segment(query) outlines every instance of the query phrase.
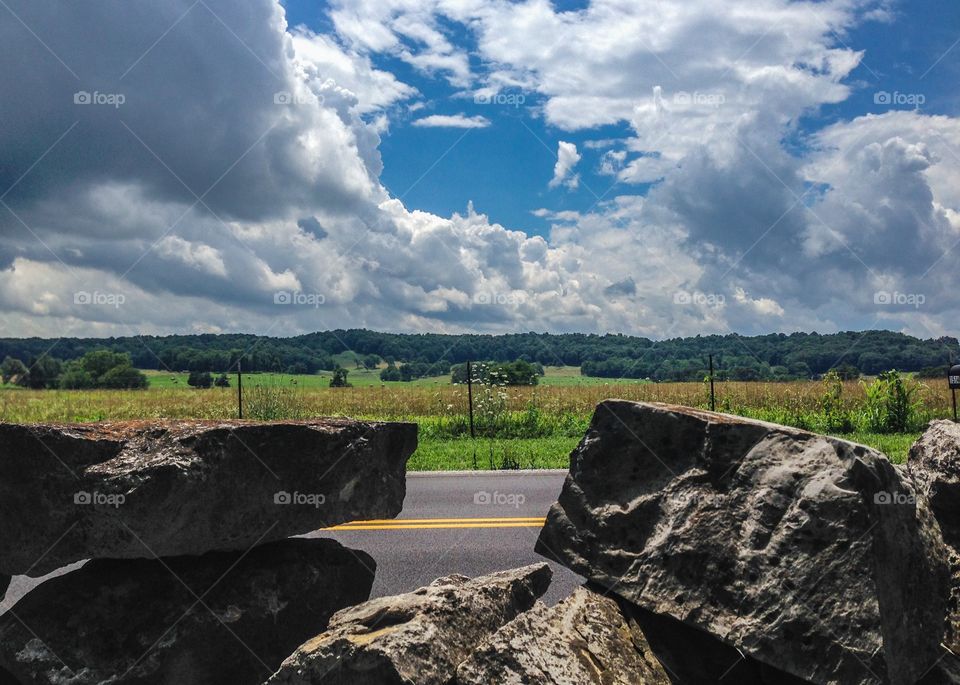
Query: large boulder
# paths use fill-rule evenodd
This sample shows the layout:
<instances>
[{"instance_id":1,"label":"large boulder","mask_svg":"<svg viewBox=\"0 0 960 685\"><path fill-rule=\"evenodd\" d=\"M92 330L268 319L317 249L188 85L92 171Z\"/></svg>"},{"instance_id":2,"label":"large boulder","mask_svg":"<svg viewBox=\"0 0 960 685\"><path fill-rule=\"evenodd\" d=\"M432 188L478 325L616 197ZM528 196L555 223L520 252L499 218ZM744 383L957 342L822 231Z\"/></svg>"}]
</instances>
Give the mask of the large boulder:
<instances>
[{"instance_id":1,"label":"large boulder","mask_svg":"<svg viewBox=\"0 0 960 685\"><path fill-rule=\"evenodd\" d=\"M937 420L931 422L926 431L910 448L907 463L909 473L913 477L919 496L928 504L936 519L949 549L948 554L953 582L944 642L955 654L960 654L960 425L948 420Z\"/></svg>"},{"instance_id":2,"label":"large boulder","mask_svg":"<svg viewBox=\"0 0 960 685\"><path fill-rule=\"evenodd\" d=\"M314 421L261 423L234 421L156 421L63 425L0 424L0 573L39 576L74 561L90 558L145 558L200 554L213 550L245 550L257 544L352 520L390 518L399 514L405 492L405 463L416 447L417 426L409 423L376 423L329 419Z\"/></svg>"},{"instance_id":3,"label":"large boulder","mask_svg":"<svg viewBox=\"0 0 960 685\"><path fill-rule=\"evenodd\" d=\"M907 461L908 469L916 482L919 494L926 499L939 524L945 541L955 549L960 548L960 424L947 420L937 420L931 422L926 431L910 448Z\"/></svg>"},{"instance_id":4,"label":"large boulder","mask_svg":"<svg viewBox=\"0 0 960 685\"><path fill-rule=\"evenodd\" d=\"M949 576L942 537L928 509L917 501L909 480L880 453L861 445L762 422L681 407L610 400L599 404L586 435L571 456L570 474L538 540L537 550L649 611L677 619L714 636L759 661L815 683L914 683L936 662L949 593Z\"/></svg>"},{"instance_id":5,"label":"large boulder","mask_svg":"<svg viewBox=\"0 0 960 685\"><path fill-rule=\"evenodd\" d=\"M369 555L324 539L294 539L261 545L248 553L215 552L199 557L181 557L158 560L96 560L64 575L47 580L19 601L0 621L0 665L22 683L66 683L84 685L107 682L136 684L203 683L230 685L262 683L301 642L323 630L335 611L368 599L376 567Z\"/></svg>"},{"instance_id":6,"label":"large boulder","mask_svg":"<svg viewBox=\"0 0 960 685\"><path fill-rule=\"evenodd\" d=\"M615 600L582 587L552 608L539 603L504 626L457 668L456 685L591 685L670 685L670 679L651 649L638 625L625 616Z\"/></svg>"},{"instance_id":7,"label":"large boulder","mask_svg":"<svg viewBox=\"0 0 960 685\"><path fill-rule=\"evenodd\" d=\"M718 683L735 685L808 685L808 680L799 678L744 654L736 648L701 630L667 615L655 614L621 599L621 609L631 622L637 624L646 637L653 652L674 683L685 685L717 685Z\"/></svg>"},{"instance_id":8,"label":"large boulder","mask_svg":"<svg viewBox=\"0 0 960 685\"><path fill-rule=\"evenodd\" d=\"M305 643L284 662L268 684L322 685L442 685L451 681L459 664L498 629L522 612L531 608L549 585L551 572L547 564L537 564L471 579L457 575L441 578L411 593L376 599L340 612L333 617L326 632Z\"/></svg>"}]
</instances>

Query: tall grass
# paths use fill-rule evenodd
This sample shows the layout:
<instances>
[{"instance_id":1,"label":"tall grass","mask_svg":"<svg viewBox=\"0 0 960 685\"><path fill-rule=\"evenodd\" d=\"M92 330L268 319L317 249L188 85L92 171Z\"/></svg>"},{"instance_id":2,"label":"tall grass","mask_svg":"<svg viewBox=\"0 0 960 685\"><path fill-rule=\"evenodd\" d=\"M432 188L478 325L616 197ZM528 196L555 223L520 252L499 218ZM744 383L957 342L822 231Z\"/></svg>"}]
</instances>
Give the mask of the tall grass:
<instances>
[{"instance_id":1,"label":"tall grass","mask_svg":"<svg viewBox=\"0 0 960 685\"><path fill-rule=\"evenodd\" d=\"M423 429L453 436L468 433L466 388L457 385L443 388L307 388L266 386L244 388L245 415L251 418L302 418L339 415L394 420L428 416L434 421ZM190 418L225 419L237 416L236 388L206 389L173 388L144 391L102 390L0 390L0 420L24 422L58 421L62 422L144 418ZM486 432L489 421L497 433L532 437L579 432L599 401L609 398L663 402L702 408L709 406L706 387L699 383L651 383L598 386L501 388L497 412L475 412L479 429ZM828 388L825 383L807 381L780 383L717 382L717 410L827 432L876 429L880 424L867 416L884 403L869 394L869 386L850 380ZM945 386L910 385L908 421L896 419L883 429L915 429L930 419L950 415L950 395ZM888 407L896 413L901 411L895 402Z\"/></svg>"},{"instance_id":2,"label":"tall grass","mask_svg":"<svg viewBox=\"0 0 960 685\"><path fill-rule=\"evenodd\" d=\"M903 450L904 436L916 434L929 419L950 415L950 395L945 383L925 385L888 373L869 384L829 377L822 382L717 382L717 410L810 430L849 437L877 446L883 434L885 444ZM701 383L608 384L604 385L476 388L475 430L479 439L488 441L478 447L478 465L511 466L515 461L497 441L522 440L571 440L583 435L596 404L606 398L661 402L704 408L709 404L708 387ZM341 415L365 419L418 421L422 441L457 441L469 435L466 387L453 385L444 387L388 386L341 388L308 387L279 384L244 387L244 417L257 420L299 419ZM0 420L23 422L62 422L160 418L230 419L237 416L236 388L214 389L167 388L144 391L98 390L30 390L1 388L0 393Z\"/></svg>"}]
</instances>

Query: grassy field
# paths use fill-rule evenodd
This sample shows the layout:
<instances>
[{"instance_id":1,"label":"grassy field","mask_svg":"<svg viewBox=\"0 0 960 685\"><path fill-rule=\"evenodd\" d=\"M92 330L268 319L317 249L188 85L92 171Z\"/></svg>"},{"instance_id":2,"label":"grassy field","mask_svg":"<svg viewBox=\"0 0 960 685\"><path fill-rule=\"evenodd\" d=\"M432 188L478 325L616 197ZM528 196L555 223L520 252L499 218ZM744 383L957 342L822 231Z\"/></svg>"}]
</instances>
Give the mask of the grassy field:
<instances>
[{"instance_id":1,"label":"grassy field","mask_svg":"<svg viewBox=\"0 0 960 685\"><path fill-rule=\"evenodd\" d=\"M371 370L355 368L354 362L346 358L337 359L348 371L348 381L355 387L377 387L381 386L398 388L450 386L450 376L446 375L421 378L408 382L393 381L383 382L379 376L381 368ZM260 386L265 385L287 387L311 388L328 387L333 372L321 371L313 375L297 374L258 373L244 374L243 383L248 386ZM565 367L545 367L545 374L540 380L540 385L549 387L560 386L564 387L581 386L611 386L610 379L581 376L579 367L563 366ZM171 372L147 370L149 389L188 388L187 381L189 374L185 372ZM617 385L646 383L646 381L628 379L616 383ZM230 376L231 385L236 385L236 374Z\"/></svg>"},{"instance_id":2,"label":"grassy field","mask_svg":"<svg viewBox=\"0 0 960 685\"><path fill-rule=\"evenodd\" d=\"M287 376L275 374L244 375L245 417L260 419L304 418L335 415L367 419L416 421L420 426L420 446L409 467L420 470L474 468L543 468L568 466L568 454L585 430L596 403L607 398L665 402L707 408L709 388L703 383L611 383L596 379L581 379L575 367L550 368L541 386L475 389L479 440L469 440L466 387L451 385L446 377L414 383L380 383L375 371L351 373L350 380L369 379L350 388L330 388L324 376ZM717 382L718 410L835 435L878 448L900 462L928 419L949 415L949 393L941 382L917 386L917 408L909 430L891 434L871 431L863 418L867 401L864 385L854 381L844 382L837 409L849 420L842 430L822 411L823 383L800 381L783 383ZM235 418L237 406L236 387L200 390L187 387L185 374L151 373L149 391L79 391L0 388L0 421L91 421L138 418Z\"/></svg>"}]
</instances>

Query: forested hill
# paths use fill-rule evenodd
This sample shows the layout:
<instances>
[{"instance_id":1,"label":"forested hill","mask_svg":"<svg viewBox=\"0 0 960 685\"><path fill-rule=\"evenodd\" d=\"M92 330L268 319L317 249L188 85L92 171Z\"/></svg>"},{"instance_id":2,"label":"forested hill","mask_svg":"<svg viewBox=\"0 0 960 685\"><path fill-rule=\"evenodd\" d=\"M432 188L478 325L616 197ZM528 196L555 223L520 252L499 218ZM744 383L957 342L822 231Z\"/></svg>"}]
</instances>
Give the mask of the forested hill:
<instances>
[{"instance_id":1,"label":"forested hill","mask_svg":"<svg viewBox=\"0 0 960 685\"><path fill-rule=\"evenodd\" d=\"M871 374L893 368L911 372L945 365L960 354L957 338L920 339L889 331L846 332L824 335L813 333L775 334L747 337L738 335L689 337L658 341L623 335L561 334L532 333L497 335L394 334L357 329L313 333L289 338L276 338L242 334L210 334L87 339L0 339L0 359L9 356L28 362L45 354L63 360L76 359L88 351L100 348L129 353L136 367L150 369L223 371L231 368L242 353L244 370L310 373L335 366L332 356L347 351L403 362L449 365L470 360L512 361L519 358L549 366L581 366L585 375L673 380L701 380L710 353L721 378L803 378L839 367Z\"/></svg>"}]
</instances>

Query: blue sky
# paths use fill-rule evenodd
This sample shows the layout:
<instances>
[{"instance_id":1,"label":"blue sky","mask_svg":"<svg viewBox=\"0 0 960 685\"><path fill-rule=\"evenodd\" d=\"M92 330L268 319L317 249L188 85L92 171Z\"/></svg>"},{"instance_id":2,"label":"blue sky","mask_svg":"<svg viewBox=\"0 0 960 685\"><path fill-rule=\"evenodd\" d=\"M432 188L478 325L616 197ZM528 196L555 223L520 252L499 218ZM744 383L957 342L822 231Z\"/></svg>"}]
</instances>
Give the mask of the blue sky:
<instances>
[{"instance_id":1,"label":"blue sky","mask_svg":"<svg viewBox=\"0 0 960 685\"><path fill-rule=\"evenodd\" d=\"M552 3L548 0L248 0L174 0L158 5L104 2L85 9L13 0L0 15L0 39L13 57L0 77L11 96L0 101L0 149L0 326L14 335L126 335L145 332L244 331L279 334L352 326L401 331L496 332L526 330L621 332L658 338L711 333L888 328L926 337L960 334L960 290L954 265L960 249L960 7L930 0L653 0Z\"/></svg>"},{"instance_id":2,"label":"blue sky","mask_svg":"<svg viewBox=\"0 0 960 685\"><path fill-rule=\"evenodd\" d=\"M389 54L374 54L373 64L419 89L426 108L417 114L458 114L487 117L493 124L487 129L415 128L413 115L394 119L380 146L385 165L381 179L390 191L410 206L444 216L464 211L469 199L493 221L532 233L547 234L551 223L530 213L536 208L587 211L601 198L639 189L597 173L602 152L583 148L587 141L628 137L627 124L599 126L570 133L549 125L538 110L544 100L533 93L523 93L524 104L496 106L477 104L440 78L423 74ZM926 99L921 108L925 113L956 115L960 104L956 83L960 82L960 63L949 55L942 57L960 37L960 9L938 0L920 0L895 7L893 22L867 21L833 37L835 44L866 52L863 59L846 80L855 87L848 99L804 116L793 136L802 153L804 136L836 120L888 111L891 107L873 102L876 91L922 93ZM584 156L580 164L581 186L575 190L547 187L556 159L556 144L559 139L574 141ZM288 21L321 33L336 33L325 4L307 0L285 0ZM468 50L478 49L472 34L460 24L447 23L445 28L452 41ZM589 2L552 2L557 11L575 11L587 8ZM482 60L471 56L471 64L482 72ZM909 103L894 108L914 109Z\"/></svg>"}]
</instances>

